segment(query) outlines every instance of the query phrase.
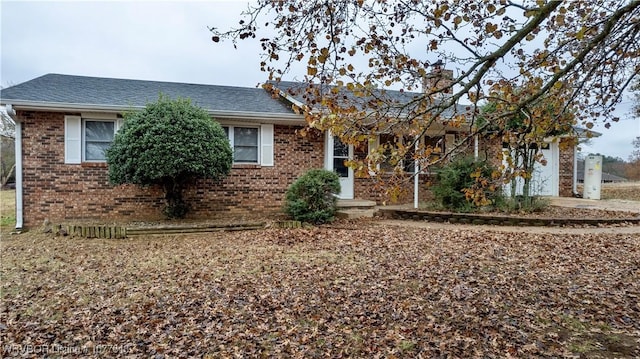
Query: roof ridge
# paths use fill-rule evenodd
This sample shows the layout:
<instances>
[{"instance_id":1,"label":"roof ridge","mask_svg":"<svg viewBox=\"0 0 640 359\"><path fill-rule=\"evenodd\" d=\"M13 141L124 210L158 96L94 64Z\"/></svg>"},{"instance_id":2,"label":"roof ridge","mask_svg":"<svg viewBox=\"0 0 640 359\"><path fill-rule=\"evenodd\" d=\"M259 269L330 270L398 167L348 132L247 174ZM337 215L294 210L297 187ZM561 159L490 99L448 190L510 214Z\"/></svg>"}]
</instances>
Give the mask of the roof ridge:
<instances>
[{"instance_id":1,"label":"roof ridge","mask_svg":"<svg viewBox=\"0 0 640 359\"><path fill-rule=\"evenodd\" d=\"M258 86L252 87L243 86L223 85L214 84L198 83L190 82L168 81L155 80L135 79L130 78L110 77L93 76L85 75L77 75L57 73L48 73L41 76L35 78L27 81L34 80L49 76L57 76L73 78L78 78L98 80L107 80L124 81L140 83L170 84L183 85L199 86L216 87L226 88L249 89L258 89L262 90L260 82Z\"/></svg>"}]
</instances>

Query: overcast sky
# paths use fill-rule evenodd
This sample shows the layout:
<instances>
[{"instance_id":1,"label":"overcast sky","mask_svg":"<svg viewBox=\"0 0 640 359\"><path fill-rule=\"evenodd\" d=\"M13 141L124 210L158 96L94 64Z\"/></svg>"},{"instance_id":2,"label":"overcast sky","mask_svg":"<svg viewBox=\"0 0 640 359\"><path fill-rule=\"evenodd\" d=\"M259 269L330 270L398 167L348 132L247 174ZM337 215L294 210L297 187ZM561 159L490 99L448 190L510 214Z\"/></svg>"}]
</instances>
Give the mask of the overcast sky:
<instances>
[{"instance_id":1,"label":"overcast sky","mask_svg":"<svg viewBox=\"0 0 640 359\"><path fill-rule=\"evenodd\" d=\"M247 1L159 1L105 1L101 2L85 1L14 1L0 0L1 26L1 63L0 84L4 87L26 81L48 73L209 84L253 87L265 81L266 75L259 71L259 57L261 50L257 41L242 41L236 51L229 43L213 43L207 27L213 26L225 29L237 24L240 12L247 7ZM628 97L619 107L618 115L623 119L608 129L598 126L594 129L603 133L602 137L595 139L583 151L600 153L625 159L631 154L631 141L640 134L640 120L631 116L632 99ZM300 79L304 74L290 74L288 80Z\"/></svg>"}]
</instances>

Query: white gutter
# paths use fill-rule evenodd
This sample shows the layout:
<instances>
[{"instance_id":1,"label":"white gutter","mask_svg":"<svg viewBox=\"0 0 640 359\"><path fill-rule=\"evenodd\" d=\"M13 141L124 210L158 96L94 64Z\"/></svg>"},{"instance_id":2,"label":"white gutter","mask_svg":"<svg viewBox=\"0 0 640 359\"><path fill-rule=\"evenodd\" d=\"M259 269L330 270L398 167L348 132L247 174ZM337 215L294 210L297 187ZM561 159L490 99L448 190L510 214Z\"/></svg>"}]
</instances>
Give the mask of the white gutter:
<instances>
[{"instance_id":1,"label":"white gutter","mask_svg":"<svg viewBox=\"0 0 640 359\"><path fill-rule=\"evenodd\" d=\"M23 226L23 173L22 150L22 137L21 122L17 119L15 110L11 104L6 104L5 108L7 113L15 122L15 138L14 142L15 148L15 173L16 185L15 204L16 208L15 212L16 220L16 230L21 230Z\"/></svg>"},{"instance_id":2,"label":"white gutter","mask_svg":"<svg viewBox=\"0 0 640 359\"><path fill-rule=\"evenodd\" d=\"M69 103L39 102L41 101L24 101L19 100L12 102L13 107L28 110L57 111L80 111L107 112L116 112L121 113L133 110L139 110L144 109L144 106L99 105L95 104ZM285 122L304 122L304 116L292 113L270 113L242 111L215 111L207 110L208 113L214 117L221 117L234 119L263 120L281 120Z\"/></svg>"},{"instance_id":3,"label":"white gutter","mask_svg":"<svg viewBox=\"0 0 640 359\"><path fill-rule=\"evenodd\" d=\"M414 209L418 209L419 205L419 178L420 170L419 161L415 160L414 161ZM419 151L418 150L418 143L416 142L414 146L415 146L415 152Z\"/></svg>"}]
</instances>

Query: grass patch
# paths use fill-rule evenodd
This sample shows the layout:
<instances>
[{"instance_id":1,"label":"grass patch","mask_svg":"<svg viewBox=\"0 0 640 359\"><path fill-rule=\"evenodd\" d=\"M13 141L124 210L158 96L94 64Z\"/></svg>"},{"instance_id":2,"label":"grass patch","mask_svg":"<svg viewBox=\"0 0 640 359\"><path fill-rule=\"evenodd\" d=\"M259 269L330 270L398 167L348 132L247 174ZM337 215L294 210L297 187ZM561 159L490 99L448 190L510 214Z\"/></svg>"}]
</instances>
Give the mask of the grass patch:
<instances>
[{"instance_id":1,"label":"grass patch","mask_svg":"<svg viewBox=\"0 0 640 359\"><path fill-rule=\"evenodd\" d=\"M15 226L15 190L0 190L0 227L4 228L7 227L11 227Z\"/></svg>"}]
</instances>

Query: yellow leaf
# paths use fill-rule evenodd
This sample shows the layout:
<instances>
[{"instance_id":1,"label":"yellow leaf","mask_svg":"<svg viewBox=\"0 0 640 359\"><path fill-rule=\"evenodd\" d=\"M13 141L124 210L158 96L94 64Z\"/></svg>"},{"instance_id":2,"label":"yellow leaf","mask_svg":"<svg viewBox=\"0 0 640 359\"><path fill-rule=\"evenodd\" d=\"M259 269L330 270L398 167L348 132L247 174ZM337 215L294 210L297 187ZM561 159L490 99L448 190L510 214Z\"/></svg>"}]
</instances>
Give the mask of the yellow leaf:
<instances>
[{"instance_id":1,"label":"yellow leaf","mask_svg":"<svg viewBox=\"0 0 640 359\"><path fill-rule=\"evenodd\" d=\"M307 74L310 76L315 76L317 73L317 68L313 67L307 67Z\"/></svg>"}]
</instances>

